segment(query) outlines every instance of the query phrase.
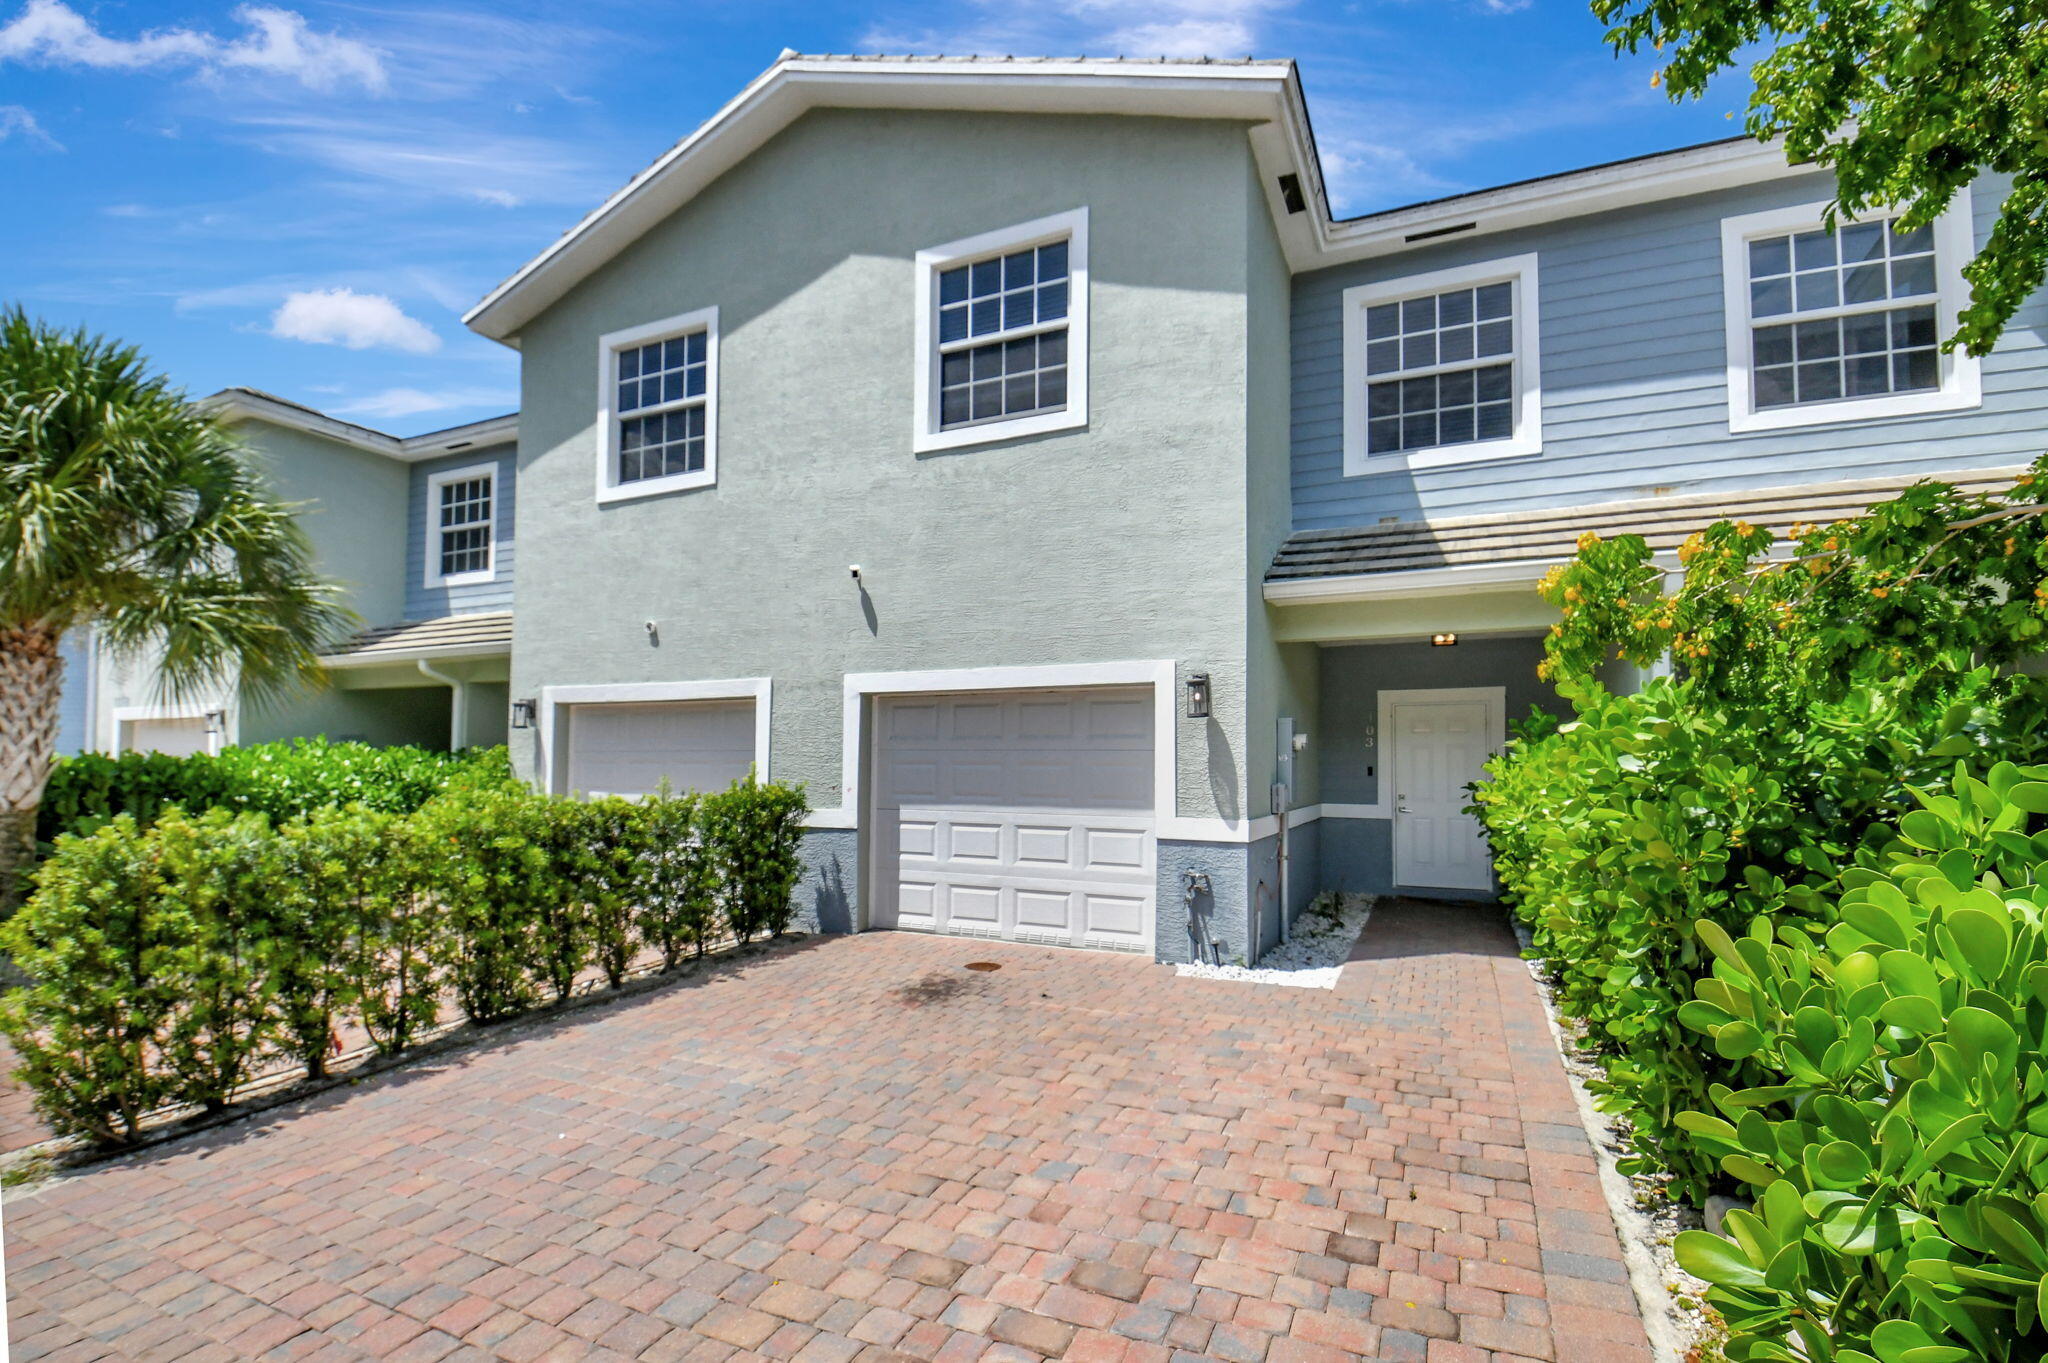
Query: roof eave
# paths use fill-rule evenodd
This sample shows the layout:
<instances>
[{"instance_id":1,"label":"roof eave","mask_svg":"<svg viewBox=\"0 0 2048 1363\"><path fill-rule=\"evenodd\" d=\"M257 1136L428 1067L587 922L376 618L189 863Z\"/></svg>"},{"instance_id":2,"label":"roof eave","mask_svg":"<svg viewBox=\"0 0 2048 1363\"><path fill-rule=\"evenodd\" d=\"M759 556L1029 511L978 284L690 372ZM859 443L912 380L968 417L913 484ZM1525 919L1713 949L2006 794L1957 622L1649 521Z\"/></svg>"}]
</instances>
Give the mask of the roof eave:
<instances>
[{"instance_id":1,"label":"roof eave","mask_svg":"<svg viewBox=\"0 0 2048 1363\"><path fill-rule=\"evenodd\" d=\"M1242 119L1250 123L1281 122L1288 156L1305 158L1289 169L1304 173L1322 211L1321 181L1314 169L1296 71L1291 64L1114 64L1053 61L948 63L936 60L841 60L798 57L780 61L750 83L720 110L483 298L462 320L481 335L513 345L520 328L597 268L809 110L826 107L1153 114ZM1268 184L1277 214L1286 222L1275 185Z\"/></svg>"}]
</instances>

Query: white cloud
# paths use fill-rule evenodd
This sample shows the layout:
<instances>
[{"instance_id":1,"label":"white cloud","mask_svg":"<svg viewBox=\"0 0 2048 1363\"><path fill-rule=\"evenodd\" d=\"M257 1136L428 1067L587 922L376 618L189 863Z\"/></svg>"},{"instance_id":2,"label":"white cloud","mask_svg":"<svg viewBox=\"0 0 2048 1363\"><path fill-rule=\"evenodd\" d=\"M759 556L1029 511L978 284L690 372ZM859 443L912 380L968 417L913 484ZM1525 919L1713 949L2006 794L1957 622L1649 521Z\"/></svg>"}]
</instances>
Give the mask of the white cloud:
<instances>
[{"instance_id":1,"label":"white cloud","mask_svg":"<svg viewBox=\"0 0 2048 1363\"><path fill-rule=\"evenodd\" d=\"M0 60L131 71L190 66L215 79L229 72L247 71L286 78L314 90L326 91L350 85L381 93L388 80L378 50L356 40L312 31L299 13L266 5L242 5L234 16L248 31L232 40L187 28L155 29L132 38L111 37L61 0L30 0L20 14L0 28Z\"/></svg>"},{"instance_id":2,"label":"white cloud","mask_svg":"<svg viewBox=\"0 0 2048 1363\"><path fill-rule=\"evenodd\" d=\"M337 413L383 420L396 420L429 413L470 409L512 410L518 403L517 393L509 389L464 387L429 391L408 387L396 387L331 408Z\"/></svg>"},{"instance_id":3,"label":"white cloud","mask_svg":"<svg viewBox=\"0 0 2048 1363\"><path fill-rule=\"evenodd\" d=\"M266 151L304 159L359 178L394 185L432 197L456 197L507 209L534 202L589 204L613 187L588 152L551 138L490 131L471 120L412 117L392 122L317 115L279 114L241 119L244 136Z\"/></svg>"},{"instance_id":4,"label":"white cloud","mask_svg":"<svg viewBox=\"0 0 2048 1363\"><path fill-rule=\"evenodd\" d=\"M290 292L271 320L270 334L282 338L322 344L336 344L357 350L381 347L417 354L430 354L440 349L442 339L425 324L407 315L393 300L380 294L360 294L348 288Z\"/></svg>"},{"instance_id":5,"label":"white cloud","mask_svg":"<svg viewBox=\"0 0 2048 1363\"><path fill-rule=\"evenodd\" d=\"M1139 57L1243 57L1257 51L1263 22L1292 8L1293 0L1165 0L1156 4L1135 0L1059 0L1024 9L1004 0L973 0L956 27L908 32L877 26L864 35L861 46L869 50L985 55L1077 53Z\"/></svg>"},{"instance_id":6,"label":"white cloud","mask_svg":"<svg viewBox=\"0 0 2048 1363\"><path fill-rule=\"evenodd\" d=\"M18 136L24 141L54 151L64 151L63 146L45 130L27 107L16 105L0 105L0 143Z\"/></svg>"}]
</instances>

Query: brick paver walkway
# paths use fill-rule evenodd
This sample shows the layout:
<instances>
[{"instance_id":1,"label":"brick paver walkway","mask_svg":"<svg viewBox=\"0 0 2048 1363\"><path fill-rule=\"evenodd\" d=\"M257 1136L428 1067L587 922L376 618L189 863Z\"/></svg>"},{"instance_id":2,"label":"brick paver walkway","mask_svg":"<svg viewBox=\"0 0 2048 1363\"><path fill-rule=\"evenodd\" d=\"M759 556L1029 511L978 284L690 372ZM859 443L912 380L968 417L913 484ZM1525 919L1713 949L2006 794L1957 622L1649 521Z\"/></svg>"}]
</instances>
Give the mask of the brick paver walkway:
<instances>
[{"instance_id":1,"label":"brick paver walkway","mask_svg":"<svg viewBox=\"0 0 2048 1363\"><path fill-rule=\"evenodd\" d=\"M10 1319L17 1360L538 1359L1069 1360L1467 1361L1527 1357L1585 1363L1648 1358L1591 1157L1526 971L1497 917L1485 911L1384 904L1334 993L1187 980L1128 957L886 934L820 940L10 1196L4 1208Z\"/></svg>"}]
</instances>

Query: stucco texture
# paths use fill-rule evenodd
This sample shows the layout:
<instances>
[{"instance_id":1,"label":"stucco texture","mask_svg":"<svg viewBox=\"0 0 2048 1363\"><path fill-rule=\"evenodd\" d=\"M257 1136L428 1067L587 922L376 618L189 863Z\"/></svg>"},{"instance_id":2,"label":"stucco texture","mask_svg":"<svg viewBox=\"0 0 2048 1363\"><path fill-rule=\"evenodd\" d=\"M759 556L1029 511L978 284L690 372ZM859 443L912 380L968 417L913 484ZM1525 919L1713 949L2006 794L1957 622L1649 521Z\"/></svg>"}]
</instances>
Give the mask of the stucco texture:
<instances>
[{"instance_id":1,"label":"stucco texture","mask_svg":"<svg viewBox=\"0 0 2048 1363\"><path fill-rule=\"evenodd\" d=\"M524 331L518 530L521 561L512 694L563 684L773 677L772 775L805 782L817 807L839 806L843 673L1168 658L1213 678L1215 720L1178 722L1178 813L1238 820L1268 778L1245 762L1247 338L1252 180L1244 128L1215 122L824 110L806 116L551 307ZM916 251L1083 206L1090 212L1090 419L1086 429L919 456L912 452ZM720 310L716 486L601 506L594 499L599 336L713 305Z\"/></svg>"}]
</instances>

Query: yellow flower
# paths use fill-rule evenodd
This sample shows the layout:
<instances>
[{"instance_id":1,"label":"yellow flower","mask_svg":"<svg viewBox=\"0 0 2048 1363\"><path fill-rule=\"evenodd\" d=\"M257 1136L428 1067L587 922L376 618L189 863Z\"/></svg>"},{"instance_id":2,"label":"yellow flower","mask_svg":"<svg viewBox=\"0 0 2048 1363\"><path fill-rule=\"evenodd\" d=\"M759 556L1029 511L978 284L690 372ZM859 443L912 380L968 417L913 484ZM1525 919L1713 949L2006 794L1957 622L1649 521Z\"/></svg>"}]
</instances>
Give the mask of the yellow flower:
<instances>
[{"instance_id":1,"label":"yellow flower","mask_svg":"<svg viewBox=\"0 0 2048 1363\"><path fill-rule=\"evenodd\" d=\"M1882 586L1872 588L1872 595L1881 599L1888 597L1889 593L1889 589Z\"/></svg>"},{"instance_id":2,"label":"yellow flower","mask_svg":"<svg viewBox=\"0 0 2048 1363\"><path fill-rule=\"evenodd\" d=\"M1594 532L1589 530L1582 533L1577 540L1577 548L1581 551L1589 550L1600 542L1600 537Z\"/></svg>"},{"instance_id":3,"label":"yellow flower","mask_svg":"<svg viewBox=\"0 0 2048 1363\"><path fill-rule=\"evenodd\" d=\"M1745 521L1737 521L1736 526L1736 533L1743 538L1750 538L1755 532L1755 527Z\"/></svg>"}]
</instances>

